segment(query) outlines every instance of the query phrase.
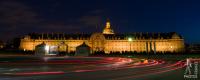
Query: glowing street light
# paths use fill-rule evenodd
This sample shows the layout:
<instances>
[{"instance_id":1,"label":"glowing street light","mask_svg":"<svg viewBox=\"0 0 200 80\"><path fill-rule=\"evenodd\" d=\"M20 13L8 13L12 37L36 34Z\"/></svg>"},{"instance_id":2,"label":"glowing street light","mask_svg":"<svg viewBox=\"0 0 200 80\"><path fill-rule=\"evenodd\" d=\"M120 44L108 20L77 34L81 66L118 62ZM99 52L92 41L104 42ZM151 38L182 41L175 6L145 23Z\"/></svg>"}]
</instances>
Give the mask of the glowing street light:
<instances>
[{"instance_id":1,"label":"glowing street light","mask_svg":"<svg viewBox=\"0 0 200 80\"><path fill-rule=\"evenodd\" d=\"M129 37L128 40L130 43L130 52L131 50L131 42L133 41L131 37Z\"/></svg>"},{"instance_id":2,"label":"glowing street light","mask_svg":"<svg viewBox=\"0 0 200 80\"><path fill-rule=\"evenodd\" d=\"M49 46L47 45L46 44L45 49L46 54L49 54Z\"/></svg>"},{"instance_id":3,"label":"glowing street light","mask_svg":"<svg viewBox=\"0 0 200 80\"><path fill-rule=\"evenodd\" d=\"M132 40L132 38L128 38L128 41L131 42Z\"/></svg>"}]
</instances>

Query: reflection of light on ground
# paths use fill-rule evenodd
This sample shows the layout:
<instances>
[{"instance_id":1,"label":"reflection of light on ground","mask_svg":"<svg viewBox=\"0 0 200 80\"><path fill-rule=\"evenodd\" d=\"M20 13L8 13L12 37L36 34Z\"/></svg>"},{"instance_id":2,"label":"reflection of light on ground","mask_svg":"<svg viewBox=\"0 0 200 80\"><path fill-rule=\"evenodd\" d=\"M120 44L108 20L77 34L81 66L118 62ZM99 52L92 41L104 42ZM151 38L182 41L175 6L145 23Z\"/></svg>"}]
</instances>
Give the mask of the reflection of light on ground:
<instances>
[{"instance_id":1,"label":"reflection of light on ground","mask_svg":"<svg viewBox=\"0 0 200 80\"><path fill-rule=\"evenodd\" d=\"M159 74L170 71L176 70L181 68L185 66L183 61L172 62L160 60L145 59L131 58L110 57L109 57L46 57L44 58L48 61L40 61L36 60L36 62L33 60L29 60L25 62L24 61L14 62L0 62L0 65L7 65L8 63L12 65L13 65L12 68L1 68L0 67L1 71L0 75L7 75L24 76L45 75L64 74L69 74L73 73L80 74L82 73L83 74L86 72L90 72L109 71L116 71L128 69L143 69L142 72L137 70L132 72L133 73L129 72L131 74L137 73L139 75L133 75L126 77L122 77L115 80L123 80L129 78L133 79L138 77L155 74ZM14 65L23 65L25 64L29 64L26 66L21 67L17 67ZM145 69L146 68L150 68L149 69ZM157 67L160 66L162 67Z\"/></svg>"},{"instance_id":2,"label":"reflection of light on ground","mask_svg":"<svg viewBox=\"0 0 200 80\"><path fill-rule=\"evenodd\" d=\"M143 64L144 62L144 64L148 64L148 60L144 60Z\"/></svg>"},{"instance_id":3,"label":"reflection of light on ground","mask_svg":"<svg viewBox=\"0 0 200 80\"><path fill-rule=\"evenodd\" d=\"M15 75L21 76L32 75L46 75L55 74L53 75L58 74L64 74L64 72L62 71L55 71L53 72L22 72L14 74Z\"/></svg>"},{"instance_id":4,"label":"reflection of light on ground","mask_svg":"<svg viewBox=\"0 0 200 80\"><path fill-rule=\"evenodd\" d=\"M11 69L8 71L19 71L21 69L15 68Z\"/></svg>"}]
</instances>

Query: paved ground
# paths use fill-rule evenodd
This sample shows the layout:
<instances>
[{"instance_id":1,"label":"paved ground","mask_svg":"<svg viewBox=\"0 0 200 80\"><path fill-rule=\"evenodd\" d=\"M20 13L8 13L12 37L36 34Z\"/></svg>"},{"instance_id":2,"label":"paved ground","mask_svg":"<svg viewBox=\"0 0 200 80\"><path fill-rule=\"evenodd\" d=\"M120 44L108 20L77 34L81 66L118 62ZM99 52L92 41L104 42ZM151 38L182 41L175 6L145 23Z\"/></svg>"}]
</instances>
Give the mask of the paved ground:
<instances>
[{"instance_id":1,"label":"paved ground","mask_svg":"<svg viewBox=\"0 0 200 80\"><path fill-rule=\"evenodd\" d=\"M1 57L0 60L0 80L54 80L184 80L185 63L186 62L182 60L180 61L170 61L147 59L128 58L112 57L64 57L48 58L50 57L44 58L39 58L26 56L20 57L12 56L14 57Z\"/></svg>"}]
</instances>

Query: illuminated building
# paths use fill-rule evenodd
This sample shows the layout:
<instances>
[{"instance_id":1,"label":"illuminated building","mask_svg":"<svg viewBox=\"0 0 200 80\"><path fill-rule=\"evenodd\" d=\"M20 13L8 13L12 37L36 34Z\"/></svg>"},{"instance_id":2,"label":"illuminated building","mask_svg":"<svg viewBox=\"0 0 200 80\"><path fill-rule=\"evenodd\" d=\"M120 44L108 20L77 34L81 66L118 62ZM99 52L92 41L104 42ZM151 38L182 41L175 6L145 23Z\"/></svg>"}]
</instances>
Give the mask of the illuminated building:
<instances>
[{"instance_id":1,"label":"illuminated building","mask_svg":"<svg viewBox=\"0 0 200 80\"><path fill-rule=\"evenodd\" d=\"M89 56L90 52L91 51L89 46L84 42L84 43L76 47L76 49L75 56Z\"/></svg>"},{"instance_id":2,"label":"illuminated building","mask_svg":"<svg viewBox=\"0 0 200 80\"><path fill-rule=\"evenodd\" d=\"M111 27L110 25L110 21L108 20L107 19L106 25L103 31L103 34L114 34L114 32Z\"/></svg>"},{"instance_id":3,"label":"illuminated building","mask_svg":"<svg viewBox=\"0 0 200 80\"><path fill-rule=\"evenodd\" d=\"M35 46L36 46L44 42L46 44L50 46L56 46L57 50L63 52L65 52L76 51L76 47L84 43L90 47L92 52L97 51L105 51L106 53L115 52L129 51L144 52L167 52L165 51L172 52L180 52L184 51L184 39L178 34L174 32L164 33L150 33L146 32L146 33L139 32L135 32L127 34L115 34L113 30L111 28L110 23L108 20L106 23L105 29L104 27L103 33L96 33L98 32L91 34L67 34L53 33L49 34L49 33L44 34L40 34L36 33L29 34L25 36L21 39L20 48L20 49L25 50L35 50Z\"/></svg>"}]
</instances>

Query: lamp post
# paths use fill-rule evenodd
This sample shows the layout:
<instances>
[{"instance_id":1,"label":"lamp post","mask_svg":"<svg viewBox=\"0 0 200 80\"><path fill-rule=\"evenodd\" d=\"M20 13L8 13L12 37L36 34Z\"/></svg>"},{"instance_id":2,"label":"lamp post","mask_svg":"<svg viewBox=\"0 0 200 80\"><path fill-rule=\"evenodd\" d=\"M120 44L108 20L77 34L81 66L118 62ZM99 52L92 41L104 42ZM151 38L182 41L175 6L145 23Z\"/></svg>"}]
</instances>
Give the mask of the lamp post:
<instances>
[{"instance_id":1,"label":"lamp post","mask_svg":"<svg viewBox=\"0 0 200 80\"><path fill-rule=\"evenodd\" d=\"M130 52L131 50L131 42L133 41L132 38L128 38L128 40L130 44Z\"/></svg>"},{"instance_id":2,"label":"lamp post","mask_svg":"<svg viewBox=\"0 0 200 80\"><path fill-rule=\"evenodd\" d=\"M45 45L45 55L49 55L49 51L50 47L49 45Z\"/></svg>"}]
</instances>

